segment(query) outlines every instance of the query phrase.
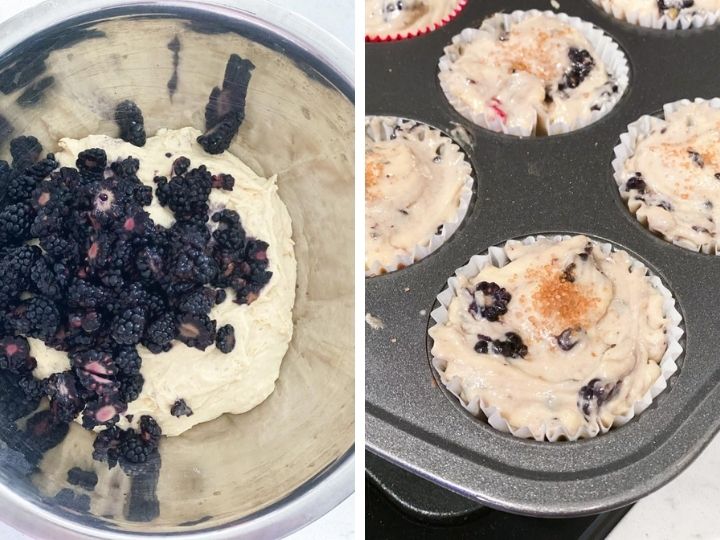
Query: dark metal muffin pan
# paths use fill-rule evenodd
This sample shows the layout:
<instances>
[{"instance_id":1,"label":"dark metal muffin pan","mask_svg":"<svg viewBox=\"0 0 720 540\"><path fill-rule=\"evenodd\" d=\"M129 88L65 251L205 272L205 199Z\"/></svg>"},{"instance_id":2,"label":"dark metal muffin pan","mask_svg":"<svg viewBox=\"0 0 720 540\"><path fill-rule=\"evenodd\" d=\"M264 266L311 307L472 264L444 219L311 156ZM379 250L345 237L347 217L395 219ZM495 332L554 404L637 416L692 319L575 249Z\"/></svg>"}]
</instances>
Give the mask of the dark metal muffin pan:
<instances>
[{"instance_id":1,"label":"dark metal muffin pan","mask_svg":"<svg viewBox=\"0 0 720 540\"><path fill-rule=\"evenodd\" d=\"M428 123L448 133L459 126L467 131L469 142L458 141L471 160L476 178L475 195L461 228L434 253L405 269L366 279L366 311L383 320L384 328L375 330L366 325L366 437L369 450L419 475L490 506L530 515L567 516L596 513L624 506L657 489L682 471L698 455L720 427L720 332L716 331L716 310L720 303L720 258L678 248L653 235L632 216L620 196L612 174L613 149L629 123L677 99L720 96L720 71L708 68L720 61L720 27L680 31L646 30L615 19L587 0L561 1L561 11L594 23L612 36L627 54L631 70L629 90L609 114L588 127L565 135L521 139L490 132L468 122L449 105L437 81L437 62L452 37L466 27L478 27L489 14L518 9L549 9L549 2L524 0L472 0L453 22L425 36L392 43L366 44L366 114L406 117ZM438 381L429 361L431 344L427 332L436 295L445 287L447 278L473 256L511 238L550 233L582 233L611 242L646 263L673 293L683 318L685 352L678 360L679 370L649 408L624 426L592 439L573 442L544 443L514 438L469 415Z\"/></svg>"}]
</instances>

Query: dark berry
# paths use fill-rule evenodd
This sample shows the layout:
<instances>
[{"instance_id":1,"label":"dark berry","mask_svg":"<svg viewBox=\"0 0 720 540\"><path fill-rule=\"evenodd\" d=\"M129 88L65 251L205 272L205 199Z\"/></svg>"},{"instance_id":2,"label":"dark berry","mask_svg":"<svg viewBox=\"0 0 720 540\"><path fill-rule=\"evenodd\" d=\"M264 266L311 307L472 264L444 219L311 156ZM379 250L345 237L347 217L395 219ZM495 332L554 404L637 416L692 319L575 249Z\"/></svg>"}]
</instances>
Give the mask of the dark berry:
<instances>
[{"instance_id":1,"label":"dark berry","mask_svg":"<svg viewBox=\"0 0 720 540\"><path fill-rule=\"evenodd\" d=\"M579 390L577 404L578 408L581 409L585 417L590 417L594 411L595 414L604 403L612 399L617 393L622 381L602 383L601 379L595 378L591 380Z\"/></svg>"},{"instance_id":2,"label":"dark berry","mask_svg":"<svg viewBox=\"0 0 720 540\"><path fill-rule=\"evenodd\" d=\"M480 316L492 322L498 321L499 317L507 313L507 306L513 296L504 288L500 287L497 283L482 281L476 285L476 291L482 293L483 297L479 300L476 295L467 310L475 317Z\"/></svg>"},{"instance_id":3,"label":"dark berry","mask_svg":"<svg viewBox=\"0 0 720 540\"><path fill-rule=\"evenodd\" d=\"M191 164L191 162L187 157L181 156L176 158L172 165L172 170L173 174L177 176L185 174L188 170Z\"/></svg>"},{"instance_id":4,"label":"dark berry","mask_svg":"<svg viewBox=\"0 0 720 540\"><path fill-rule=\"evenodd\" d=\"M30 230L35 218L35 212L29 204L21 202L8 205L0 211L0 239L6 244L16 245L22 243L30 238Z\"/></svg>"},{"instance_id":5,"label":"dark berry","mask_svg":"<svg viewBox=\"0 0 720 540\"><path fill-rule=\"evenodd\" d=\"M119 447L121 443L121 437L123 433L120 429L115 426L111 426L98 434L93 444L93 458L98 461L107 462L110 468L114 467L117 464L119 456Z\"/></svg>"},{"instance_id":6,"label":"dark berry","mask_svg":"<svg viewBox=\"0 0 720 540\"><path fill-rule=\"evenodd\" d=\"M183 312L198 315L203 315L209 313L212 307L215 303L215 290L208 288L202 288L185 295L178 304L178 309Z\"/></svg>"},{"instance_id":7,"label":"dark berry","mask_svg":"<svg viewBox=\"0 0 720 540\"><path fill-rule=\"evenodd\" d=\"M102 178L104 170L107 164L107 156L104 150L97 148L85 150L79 153L76 162L76 166L81 174L87 174L93 177Z\"/></svg>"},{"instance_id":8,"label":"dark berry","mask_svg":"<svg viewBox=\"0 0 720 540\"><path fill-rule=\"evenodd\" d=\"M125 403L130 403L138 399L142 391L144 384L144 380L143 376L139 374L124 377L120 383L120 396Z\"/></svg>"},{"instance_id":9,"label":"dark berry","mask_svg":"<svg viewBox=\"0 0 720 540\"><path fill-rule=\"evenodd\" d=\"M104 394L87 403L82 416L82 424L85 429L93 429L100 425L112 425L118 422L121 414L127 410L127 405L119 399L118 394Z\"/></svg>"},{"instance_id":10,"label":"dark berry","mask_svg":"<svg viewBox=\"0 0 720 540\"><path fill-rule=\"evenodd\" d=\"M145 146L146 140L146 135L144 127L144 119L140 109L133 101L127 100L118 104L115 110L115 120L120 130L120 138L125 141L139 147Z\"/></svg>"},{"instance_id":11,"label":"dark berry","mask_svg":"<svg viewBox=\"0 0 720 540\"><path fill-rule=\"evenodd\" d=\"M194 347L203 350L214 343L216 335L216 321L210 319L204 315L199 315L185 314L179 318L178 333L178 339L190 347Z\"/></svg>"},{"instance_id":12,"label":"dark berry","mask_svg":"<svg viewBox=\"0 0 720 540\"><path fill-rule=\"evenodd\" d=\"M577 344L581 337L580 329L570 328L566 328L556 339L559 347L564 351L568 351L572 349Z\"/></svg>"},{"instance_id":13,"label":"dark berry","mask_svg":"<svg viewBox=\"0 0 720 540\"><path fill-rule=\"evenodd\" d=\"M27 340L23 337L5 337L0 340L0 369L8 370L14 373L20 373L32 371L36 367L36 362L30 355L30 346Z\"/></svg>"},{"instance_id":14,"label":"dark berry","mask_svg":"<svg viewBox=\"0 0 720 540\"><path fill-rule=\"evenodd\" d=\"M20 136L10 141L10 152L13 159L13 167L17 169L23 169L33 164L39 157L43 149L37 138L30 136Z\"/></svg>"},{"instance_id":15,"label":"dark berry","mask_svg":"<svg viewBox=\"0 0 720 540\"><path fill-rule=\"evenodd\" d=\"M41 296L36 296L28 300L22 302L18 307L13 310L11 321L17 333L23 334L27 336L47 340L55 334L60 321L60 317L58 309L52 300Z\"/></svg>"},{"instance_id":16,"label":"dark berry","mask_svg":"<svg viewBox=\"0 0 720 540\"><path fill-rule=\"evenodd\" d=\"M571 62L570 66L563 76L561 81L558 86L558 90L562 91L568 89L573 89L580 85L594 68L595 64L593 57L587 50L571 47L568 52L568 56Z\"/></svg>"},{"instance_id":17,"label":"dark berry","mask_svg":"<svg viewBox=\"0 0 720 540\"><path fill-rule=\"evenodd\" d=\"M124 346L117 349L113 357L115 366L116 366L120 373L129 376L136 375L140 372L140 368L142 364L142 360L135 347Z\"/></svg>"},{"instance_id":18,"label":"dark berry","mask_svg":"<svg viewBox=\"0 0 720 540\"><path fill-rule=\"evenodd\" d=\"M50 410L53 416L57 421L64 422L71 422L83 409L85 404L79 393L77 378L70 372L55 373L49 377L46 383L46 388L47 394L50 400Z\"/></svg>"},{"instance_id":19,"label":"dark berry","mask_svg":"<svg viewBox=\"0 0 720 540\"><path fill-rule=\"evenodd\" d=\"M628 191L632 190L636 190L640 193L644 193L646 189L646 182L642 179L642 175L638 171L634 176L627 180L626 185L626 190Z\"/></svg>"},{"instance_id":20,"label":"dark berry","mask_svg":"<svg viewBox=\"0 0 720 540\"><path fill-rule=\"evenodd\" d=\"M171 343L176 337L178 330L178 326L174 314L167 313L154 321L148 326L143 343L152 353L157 353L169 350Z\"/></svg>"},{"instance_id":21,"label":"dark berry","mask_svg":"<svg viewBox=\"0 0 720 540\"><path fill-rule=\"evenodd\" d=\"M216 344L217 348L222 352L226 354L231 352L235 346L235 336L234 327L229 324L223 326L217 331Z\"/></svg>"},{"instance_id":22,"label":"dark berry","mask_svg":"<svg viewBox=\"0 0 720 540\"><path fill-rule=\"evenodd\" d=\"M171 408L171 415L176 417L187 416L193 416L193 411L187 404L184 399L177 399Z\"/></svg>"},{"instance_id":23,"label":"dark berry","mask_svg":"<svg viewBox=\"0 0 720 540\"><path fill-rule=\"evenodd\" d=\"M496 339L492 341L492 352L510 358L523 358L527 355L528 351L520 336L512 331L505 334L505 340Z\"/></svg>"}]
</instances>

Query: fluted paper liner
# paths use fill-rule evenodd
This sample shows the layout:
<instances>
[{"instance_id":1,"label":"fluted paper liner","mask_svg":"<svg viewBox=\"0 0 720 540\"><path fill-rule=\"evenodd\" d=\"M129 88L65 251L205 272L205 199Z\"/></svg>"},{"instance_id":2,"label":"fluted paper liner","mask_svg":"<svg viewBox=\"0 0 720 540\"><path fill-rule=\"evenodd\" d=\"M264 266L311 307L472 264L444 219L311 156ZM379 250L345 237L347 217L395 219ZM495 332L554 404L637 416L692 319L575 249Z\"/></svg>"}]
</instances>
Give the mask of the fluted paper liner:
<instances>
[{"instance_id":1,"label":"fluted paper liner","mask_svg":"<svg viewBox=\"0 0 720 540\"><path fill-rule=\"evenodd\" d=\"M663 125L664 119L670 114L692 104L707 103L713 108L720 110L720 97L709 100L698 98L693 100L683 99L663 105L663 117L645 115L628 125L627 131L620 136L620 142L614 149L614 157L612 164L615 180L622 197L626 202L631 213L637 217L636 211L642 206L639 202L631 200L628 193L624 188L628 178L622 173L623 164L634 155L639 141L649 135L652 130ZM701 246L691 242L687 238L680 241L673 241L674 244L689 250L710 253ZM640 222L650 230L646 219L637 218ZM718 254L718 247L716 243L715 248L715 254Z\"/></svg>"},{"instance_id":2,"label":"fluted paper liner","mask_svg":"<svg viewBox=\"0 0 720 540\"><path fill-rule=\"evenodd\" d=\"M590 110L584 115L577 118L571 123L557 121L546 125L548 135L555 135L570 132L592 124L610 112L624 94L629 84L629 70L627 58L615 41L596 26L577 17L571 17L566 14L549 11L530 10L526 11L515 11L509 14L498 13L483 21L481 28L489 28L503 24L507 28L528 18L540 15L556 18L574 28L588 40L592 47L593 56L599 57L617 84L618 90L612 98L595 111ZM478 126L494 131L516 136L525 137L535 135L537 122L529 129L518 126L505 125L495 114L491 117L486 116L484 111L473 110L457 98L446 86L443 79L439 77L441 86L446 97L455 110ZM448 71L459 56L457 50L461 46L472 42L481 30L474 28L467 28L452 38L452 43L444 48L444 54L439 61L439 74Z\"/></svg>"},{"instance_id":3,"label":"fluted paper liner","mask_svg":"<svg viewBox=\"0 0 720 540\"><path fill-rule=\"evenodd\" d=\"M591 438L601 433L607 432L611 427L623 425L646 409L652 402L654 398L666 388L668 379L677 371L676 360L683 351L679 341L684 331L679 326L682 318L675 305L675 301L670 292L656 275L647 274L647 278L650 283L664 298L663 311L667 321L666 331L667 341L667 348L659 364L661 374L644 395L632 405L627 414L615 417L611 425L606 426L598 422L594 424L583 424L577 433L570 433L561 426L547 428L543 425L534 433L529 426L512 426L503 418L501 410L494 406L490 406L480 399L465 401L461 396L461 382L457 376L449 380L445 378L446 362L433 356L431 361L446 388L457 397L463 407L476 416L485 416L489 424L497 430L510 433L518 438L533 438L539 441L555 441L559 439L576 440L582 438ZM440 306L431 312L431 319L437 324L444 324L448 319L448 307L457 290L460 275L470 279L474 277L487 265L502 267L510 262L504 247L519 243L528 245L546 237L540 235L525 238L521 240L509 240L503 247L491 246L486 254L473 256L468 264L456 270L454 276L448 279L447 286L436 298ZM591 240L605 255L616 249L612 244ZM550 237L549 240L556 243L571 237L567 235ZM640 267L647 269L643 263L630 257L634 268Z\"/></svg>"},{"instance_id":4,"label":"fluted paper liner","mask_svg":"<svg viewBox=\"0 0 720 540\"><path fill-rule=\"evenodd\" d=\"M434 235L421 244L416 245L411 250L396 255L390 263L383 264L379 261L365 261L365 270L366 276L375 276L409 266L427 256L439 248L457 229L467 213L472 195L473 182L472 169L465 154L454 140L432 126L414 120L392 117L370 116L366 118L366 135L374 141L388 140L392 135L394 127L406 122L415 123L428 129L438 134L440 138L449 140L455 152L463 156L463 165L466 169L466 178L460 192L458 207L456 212L452 219L439 224L441 232ZM379 120L377 123L372 120Z\"/></svg>"},{"instance_id":5,"label":"fluted paper liner","mask_svg":"<svg viewBox=\"0 0 720 540\"><path fill-rule=\"evenodd\" d=\"M619 19L635 25L648 28L673 30L680 29L698 28L715 24L720 18L720 10L693 14L680 12L677 17L673 18L666 14L655 13L649 14L644 14L636 11L626 10L621 6L619 6L609 0L593 0L594 3L601 7L608 13Z\"/></svg>"},{"instance_id":6,"label":"fluted paper liner","mask_svg":"<svg viewBox=\"0 0 720 540\"><path fill-rule=\"evenodd\" d=\"M469 0L458 0L457 4L451 12L446 15L439 21L435 21L428 26L420 28L415 30L400 32L393 34L366 34L365 37L366 42L388 42L414 38L431 32L443 27L455 18L467 4Z\"/></svg>"}]
</instances>

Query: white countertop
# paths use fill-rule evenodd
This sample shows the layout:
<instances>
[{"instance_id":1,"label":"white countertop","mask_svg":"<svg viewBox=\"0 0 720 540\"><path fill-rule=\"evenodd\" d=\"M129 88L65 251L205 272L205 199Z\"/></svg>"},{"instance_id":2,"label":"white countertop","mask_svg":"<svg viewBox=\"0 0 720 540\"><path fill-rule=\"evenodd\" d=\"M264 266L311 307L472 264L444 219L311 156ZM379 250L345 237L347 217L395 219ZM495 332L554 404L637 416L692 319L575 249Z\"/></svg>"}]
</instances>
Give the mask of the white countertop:
<instances>
[{"instance_id":1,"label":"white countertop","mask_svg":"<svg viewBox=\"0 0 720 540\"><path fill-rule=\"evenodd\" d=\"M332 8L328 8L329 0L269 0L279 5L290 8L336 36L346 45L354 50L354 9L353 0L332 0ZM350 540L354 538L354 494L325 516L296 533L288 537L288 540L323 540L327 539ZM22 10L38 4L43 0L0 0L0 22L15 15ZM30 538L0 522L0 540L31 540ZM235 0L240 6L243 0ZM230 3L234 0L224 0Z\"/></svg>"}]
</instances>

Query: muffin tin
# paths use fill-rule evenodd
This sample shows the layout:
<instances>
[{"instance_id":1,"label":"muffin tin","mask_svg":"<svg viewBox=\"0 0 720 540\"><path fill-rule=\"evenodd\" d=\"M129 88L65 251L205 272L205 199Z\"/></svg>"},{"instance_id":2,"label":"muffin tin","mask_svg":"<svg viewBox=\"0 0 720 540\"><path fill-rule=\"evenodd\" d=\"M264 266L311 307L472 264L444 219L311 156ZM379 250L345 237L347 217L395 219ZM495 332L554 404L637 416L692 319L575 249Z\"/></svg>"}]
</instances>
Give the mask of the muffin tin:
<instances>
[{"instance_id":1,"label":"muffin tin","mask_svg":"<svg viewBox=\"0 0 720 540\"><path fill-rule=\"evenodd\" d=\"M720 27L673 31L643 29L612 18L589 0L561 3L561 11L594 23L608 33L626 53L630 64L630 88L609 114L588 127L563 135L521 139L487 131L468 122L449 106L437 79L437 63L446 44L465 27L476 27L493 12L549 8L546 2L524 0L485 0L470 2L453 22L425 36L391 43L366 44L366 114L395 115L425 122L453 135L470 159L476 179L474 199L460 229L434 253L405 269L366 280L366 311L382 321L383 329L366 328L366 434L368 449L419 475L490 506L524 514L556 516L591 514L624 506L660 487L684 469L700 452L720 427L720 332L716 332L713 313L720 302L720 291L713 285L720 276L720 259L671 245L645 229L628 210L617 189L611 165L613 150L629 124L644 114L658 113L663 104L683 98L711 98L720 93L720 73L705 67L720 58ZM615 244L646 264L672 292L683 317L684 353L678 360L679 370L649 408L625 425L590 440L551 443L522 440L497 431L465 411L440 382L430 363L430 342L427 332L436 297L454 271L476 255L511 238L554 233L581 233Z\"/></svg>"}]
</instances>

